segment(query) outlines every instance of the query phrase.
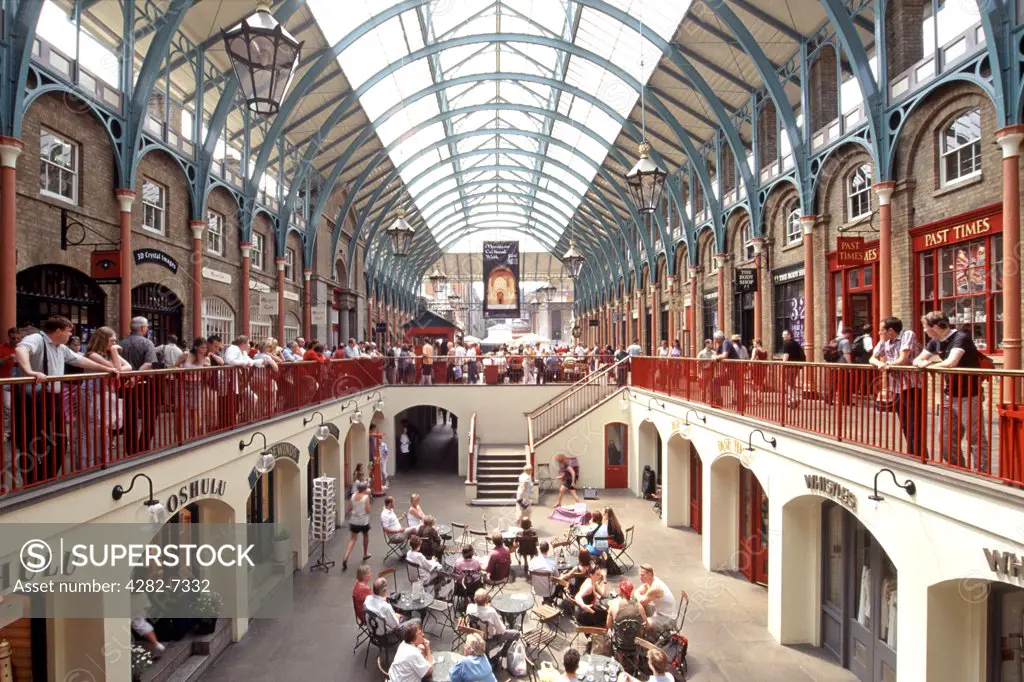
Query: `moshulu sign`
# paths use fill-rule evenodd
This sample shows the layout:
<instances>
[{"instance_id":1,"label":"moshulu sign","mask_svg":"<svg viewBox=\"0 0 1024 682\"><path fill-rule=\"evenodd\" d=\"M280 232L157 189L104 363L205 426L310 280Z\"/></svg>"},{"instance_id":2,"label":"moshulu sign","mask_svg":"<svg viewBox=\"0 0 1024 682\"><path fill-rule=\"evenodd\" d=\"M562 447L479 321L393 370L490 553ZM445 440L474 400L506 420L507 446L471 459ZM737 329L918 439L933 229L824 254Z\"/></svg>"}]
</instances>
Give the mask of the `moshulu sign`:
<instances>
[{"instance_id":1,"label":"moshulu sign","mask_svg":"<svg viewBox=\"0 0 1024 682\"><path fill-rule=\"evenodd\" d=\"M276 315L279 313L278 304L278 299L276 294L260 294L259 301L259 309L260 315Z\"/></svg>"}]
</instances>

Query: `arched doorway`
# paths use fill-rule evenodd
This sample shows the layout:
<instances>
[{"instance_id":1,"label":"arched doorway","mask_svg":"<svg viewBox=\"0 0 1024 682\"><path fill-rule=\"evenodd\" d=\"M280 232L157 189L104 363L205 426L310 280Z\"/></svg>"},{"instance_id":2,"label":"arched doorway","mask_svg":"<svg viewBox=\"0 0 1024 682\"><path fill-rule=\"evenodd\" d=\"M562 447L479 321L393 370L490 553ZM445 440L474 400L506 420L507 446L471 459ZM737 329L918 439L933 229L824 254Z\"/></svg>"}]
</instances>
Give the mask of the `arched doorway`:
<instances>
[{"instance_id":1,"label":"arched doorway","mask_svg":"<svg viewBox=\"0 0 1024 682\"><path fill-rule=\"evenodd\" d=\"M688 460L689 478L688 482L689 494L689 525L698 535L702 533L703 487L703 471L702 460L695 446L691 442Z\"/></svg>"},{"instance_id":2,"label":"arched doorway","mask_svg":"<svg viewBox=\"0 0 1024 682\"><path fill-rule=\"evenodd\" d=\"M684 438L679 433L675 433L669 438L665 455L665 473L662 485L662 501L665 524L671 527L690 527L699 534L701 530L702 475L700 469L700 461L692 442ZM697 463L697 471L694 470L694 459Z\"/></svg>"},{"instance_id":3,"label":"arched doorway","mask_svg":"<svg viewBox=\"0 0 1024 682\"><path fill-rule=\"evenodd\" d=\"M637 479L635 483L638 492L642 492L642 483L645 469L649 466L659 482L661 478L661 461L662 443L659 431L653 423L646 419L639 425L636 449L636 473Z\"/></svg>"},{"instance_id":4,"label":"arched doorway","mask_svg":"<svg viewBox=\"0 0 1024 682\"><path fill-rule=\"evenodd\" d=\"M741 466L739 480L739 569L751 582L767 585L768 581L769 526L769 504L768 497L757 478L750 469Z\"/></svg>"},{"instance_id":5,"label":"arched doorway","mask_svg":"<svg viewBox=\"0 0 1024 682\"><path fill-rule=\"evenodd\" d=\"M610 423L605 425L604 440L604 460L605 468L604 487L608 489L619 488L628 488L629 479L629 458L628 425L623 423ZM653 424L645 423L640 426L641 439L645 431L645 427L654 428ZM639 488L639 481L636 486Z\"/></svg>"},{"instance_id":6,"label":"arched doorway","mask_svg":"<svg viewBox=\"0 0 1024 682\"><path fill-rule=\"evenodd\" d=\"M457 416L445 409L429 405L421 405L407 408L395 415L391 433L383 433L393 457L393 467L400 472L414 470L431 471L441 473L457 473L459 465L459 445L457 435L459 420ZM409 437L409 453L406 457L401 453L403 432Z\"/></svg>"},{"instance_id":7,"label":"arched doorway","mask_svg":"<svg viewBox=\"0 0 1024 682\"><path fill-rule=\"evenodd\" d=\"M75 326L74 333L82 338L83 344L95 329L105 324L105 309L106 295L92 278L77 270L63 265L45 264L27 268L17 274L17 322L20 327L32 326L38 328L50 317L59 315L68 318Z\"/></svg>"},{"instance_id":8,"label":"arched doorway","mask_svg":"<svg viewBox=\"0 0 1024 682\"><path fill-rule=\"evenodd\" d=\"M149 337L152 342L157 345L165 344L170 334L182 340L182 316L183 304L175 293L162 285L154 283L145 283L132 288L132 316L145 316L149 322Z\"/></svg>"}]
</instances>

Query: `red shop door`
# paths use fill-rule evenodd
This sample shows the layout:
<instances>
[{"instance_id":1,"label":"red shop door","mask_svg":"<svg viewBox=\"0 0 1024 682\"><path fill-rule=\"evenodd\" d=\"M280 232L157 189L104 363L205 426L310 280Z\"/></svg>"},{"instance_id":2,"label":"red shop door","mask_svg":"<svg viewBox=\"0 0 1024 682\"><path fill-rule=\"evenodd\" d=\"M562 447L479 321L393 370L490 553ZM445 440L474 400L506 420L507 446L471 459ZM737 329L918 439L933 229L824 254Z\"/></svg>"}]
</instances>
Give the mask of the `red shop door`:
<instances>
[{"instance_id":1,"label":"red shop door","mask_svg":"<svg viewBox=\"0 0 1024 682\"><path fill-rule=\"evenodd\" d=\"M702 463L699 456L691 443L689 468L690 470L689 489L690 501L690 526L696 533L701 534L702 530Z\"/></svg>"},{"instance_id":2,"label":"red shop door","mask_svg":"<svg viewBox=\"0 0 1024 682\"><path fill-rule=\"evenodd\" d=\"M768 499L757 479L751 471L741 467L740 471L739 520L739 544L740 553L739 570L752 582L766 585L768 580Z\"/></svg>"},{"instance_id":3,"label":"red shop door","mask_svg":"<svg viewBox=\"0 0 1024 682\"><path fill-rule=\"evenodd\" d=\"M623 423L610 423L605 425L605 488L628 488L628 426Z\"/></svg>"}]
</instances>

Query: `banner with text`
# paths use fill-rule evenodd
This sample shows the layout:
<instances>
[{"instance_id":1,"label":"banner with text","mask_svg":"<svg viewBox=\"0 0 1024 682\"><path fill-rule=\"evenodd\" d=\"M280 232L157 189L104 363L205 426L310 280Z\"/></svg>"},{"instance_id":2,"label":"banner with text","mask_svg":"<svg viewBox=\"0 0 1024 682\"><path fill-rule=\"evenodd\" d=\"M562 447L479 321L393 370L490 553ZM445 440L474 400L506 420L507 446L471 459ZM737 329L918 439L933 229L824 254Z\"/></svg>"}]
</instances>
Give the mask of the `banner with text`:
<instances>
[{"instance_id":1,"label":"banner with text","mask_svg":"<svg viewBox=\"0 0 1024 682\"><path fill-rule=\"evenodd\" d=\"M483 314L484 318L504 318L515 319L520 317L519 260L519 241L495 241L483 243L483 263L484 291Z\"/></svg>"}]
</instances>

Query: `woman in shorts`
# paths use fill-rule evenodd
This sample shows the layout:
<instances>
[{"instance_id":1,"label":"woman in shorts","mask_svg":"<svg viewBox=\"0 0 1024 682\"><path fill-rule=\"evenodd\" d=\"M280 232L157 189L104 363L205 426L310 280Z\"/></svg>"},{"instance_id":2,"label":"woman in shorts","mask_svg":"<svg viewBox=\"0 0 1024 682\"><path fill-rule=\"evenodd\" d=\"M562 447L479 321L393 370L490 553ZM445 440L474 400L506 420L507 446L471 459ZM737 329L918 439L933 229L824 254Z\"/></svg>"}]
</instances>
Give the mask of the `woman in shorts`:
<instances>
[{"instance_id":1,"label":"woman in shorts","mask_svg":"<svg viewBox=\"0 0 1024 682\"><path fill-rule=\"evenodd\" d=\"M350 532L350 536L342 564L343 570L347 570L347 563L352 550L356 543L358 534L362 534L363 540L364 562L371 558L368 551L371 504L371 498L366 481L357 481L355 491L348 503L348 520Z\"/></svg>"},{"instance_id":2,"label":"woman in shorts","mask_svg":"<svg viewBox=\"0 0 1024 682\"><path fill-rule=\"evenodd\" d=\"M565 494L569 493L577 504L581 502L575 490L578 472L564 454L559 454L554 458L559 468L561 483L558 500L555 505L556 508L562 506L562 500Z\"/></svg>"}]
</instances>

